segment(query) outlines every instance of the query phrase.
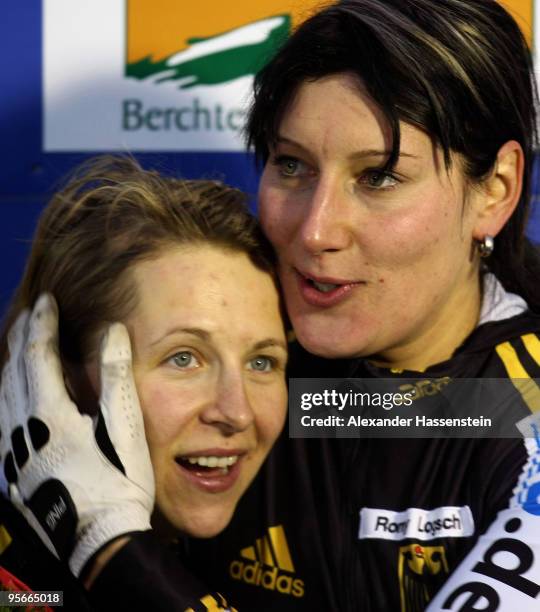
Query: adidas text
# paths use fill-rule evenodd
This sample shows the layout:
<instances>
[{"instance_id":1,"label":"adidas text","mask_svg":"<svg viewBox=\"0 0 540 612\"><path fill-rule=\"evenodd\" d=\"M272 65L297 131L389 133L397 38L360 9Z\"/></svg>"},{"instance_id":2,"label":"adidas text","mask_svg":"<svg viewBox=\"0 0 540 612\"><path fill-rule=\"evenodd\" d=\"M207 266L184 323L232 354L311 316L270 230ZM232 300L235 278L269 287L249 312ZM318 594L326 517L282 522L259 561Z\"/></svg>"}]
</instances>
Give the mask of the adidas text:
<instances>
[{"instance_id":1,"label":"adidas text","mask_svg":"<svg viewBox=\"0 0 540 612\"><path fill-rule=\"evenodd\" d=\"M291 595L295 597L303 597L304 593L304 582L300 579L289 576L285 574L280 574L277 567L265 569L258 561L251 563L245 563L241 561L233 561L230 566L230 574L233 579L242 581L255 586L261 586L269 590L276 590L283 594Z\"/></svg>"}]
</instances>

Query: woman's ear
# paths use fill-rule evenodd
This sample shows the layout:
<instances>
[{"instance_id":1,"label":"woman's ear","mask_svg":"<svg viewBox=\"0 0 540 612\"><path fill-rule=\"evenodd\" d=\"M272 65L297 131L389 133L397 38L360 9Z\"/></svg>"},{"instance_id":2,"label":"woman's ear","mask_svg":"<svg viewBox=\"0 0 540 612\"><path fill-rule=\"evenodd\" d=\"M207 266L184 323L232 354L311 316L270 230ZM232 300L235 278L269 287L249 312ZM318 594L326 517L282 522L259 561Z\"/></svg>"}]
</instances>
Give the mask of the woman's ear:
<instances>
[{"instance_id":1,"label":"woman's ear","mask_svg":"<svg viewBox=\"0 0 540 612\"><path fill-rule=\"evenodd\" d=\"M482 194L477 211L477 218L474 226L473 237L477 240L482 241L486 235L493 236L497 235L510 217L518 204L522 189L524 165L524 155L522 147L517 141L512 140L505 143L499 150L492 173L482 184L481 190Z\"/></svg>"}]
</instances>

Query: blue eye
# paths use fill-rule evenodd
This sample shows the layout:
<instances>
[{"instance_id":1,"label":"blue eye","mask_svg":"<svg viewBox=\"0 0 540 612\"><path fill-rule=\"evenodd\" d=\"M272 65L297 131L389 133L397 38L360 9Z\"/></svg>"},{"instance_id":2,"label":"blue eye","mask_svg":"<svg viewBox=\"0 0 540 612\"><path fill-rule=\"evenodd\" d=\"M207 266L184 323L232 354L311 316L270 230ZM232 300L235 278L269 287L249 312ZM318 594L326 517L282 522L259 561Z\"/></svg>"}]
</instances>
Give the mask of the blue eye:
<instances>
[{"instance_id":1,"label":"blue eye","mask_svg":"<svg viewBox=\"0 0 540 612\"><path fill-rule=\"evenodd\" d=\"M170 362L177 367L183 369L198 367L199 363L195 356L191 352L187 351L182 351L175 354L169 358Z\"/></svg>"},{"instance_id":2,"label":"blue eye","mask_svg":"<svg viewBox=\"0 0 540 612\"><path fill-rule=\"evenodd\" d=\"M274 359L266 356L257 356L249 361L249 365L250 369L261 372L268 372L273 370L275 364Z\"/></svg>"}]
</instances>

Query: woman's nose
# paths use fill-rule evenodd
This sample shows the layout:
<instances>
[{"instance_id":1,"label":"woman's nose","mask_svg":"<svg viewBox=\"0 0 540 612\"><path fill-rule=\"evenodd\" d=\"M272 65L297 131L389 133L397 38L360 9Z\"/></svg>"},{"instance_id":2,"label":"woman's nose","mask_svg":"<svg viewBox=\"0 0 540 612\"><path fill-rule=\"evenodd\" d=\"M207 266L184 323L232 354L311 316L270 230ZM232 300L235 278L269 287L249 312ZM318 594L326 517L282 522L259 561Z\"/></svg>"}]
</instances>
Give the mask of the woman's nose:
<instances>
[{"instance_id":1,"label":"woman's nose","mask_svg":"<svg viewBox=\"0 0 540 612\"><path fill-rule=\"evenodd\" d=\"M201 419L207 424L216 425L226 433L230 434L240 432L248 429L254 420L253 410L245 387L245 383L241 374L224 374L216 381L212 400L206 404L201 414Z\"/></svg>"},{"instance_id":2,"label":"woman's nose","mask_svg":"<svg viewBox=\"0 0 540 612\"><path fill-rule=\"evenodd\" d=\"M315 186L305 209L305 213L300 226L299 236L305 249L312 254L321 254L325 252L333 252L345 249L350 245L351 237L349 226L348 196L334 181L321 181Z\"/></svg>"}]
</instances>

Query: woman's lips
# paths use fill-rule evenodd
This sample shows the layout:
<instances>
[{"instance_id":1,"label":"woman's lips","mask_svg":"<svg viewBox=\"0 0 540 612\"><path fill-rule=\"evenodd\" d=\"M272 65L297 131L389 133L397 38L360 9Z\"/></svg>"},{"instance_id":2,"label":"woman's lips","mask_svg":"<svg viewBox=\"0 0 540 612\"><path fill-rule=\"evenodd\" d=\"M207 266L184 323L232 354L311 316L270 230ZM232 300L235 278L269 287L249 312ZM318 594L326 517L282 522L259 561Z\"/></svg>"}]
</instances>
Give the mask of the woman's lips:
<instances>
[{"instance_id":1,"label":"woman's lips","mask_svg":"<svg viewBox=\"0 0 540 612\"><path fill-rule=\"evenodd\" d=\"M236 482L242 469L243 453L227 451L216 451L208 453L177 457L175 461L181 477L202 491L210 493L219 493L229 490ZM191 463L190 459L204 457L224 457L235 458L234 464L229 461L227 466L212 466L212 462L207 466Z\"/></svg>"},{"instance_id":2,"label":"woman's lips","mask_svg":"<svg viewBox=\"0 0 540 612\"><path fill-rule=\"evenodd\" d=\"M306 303L312 306L326 308L333 306L345 300L351 292L357 287L366 283L359 281L339 281L338 279L320 278L308 276L295 269L300 294Z\"/></svg>"}]
</instances>

